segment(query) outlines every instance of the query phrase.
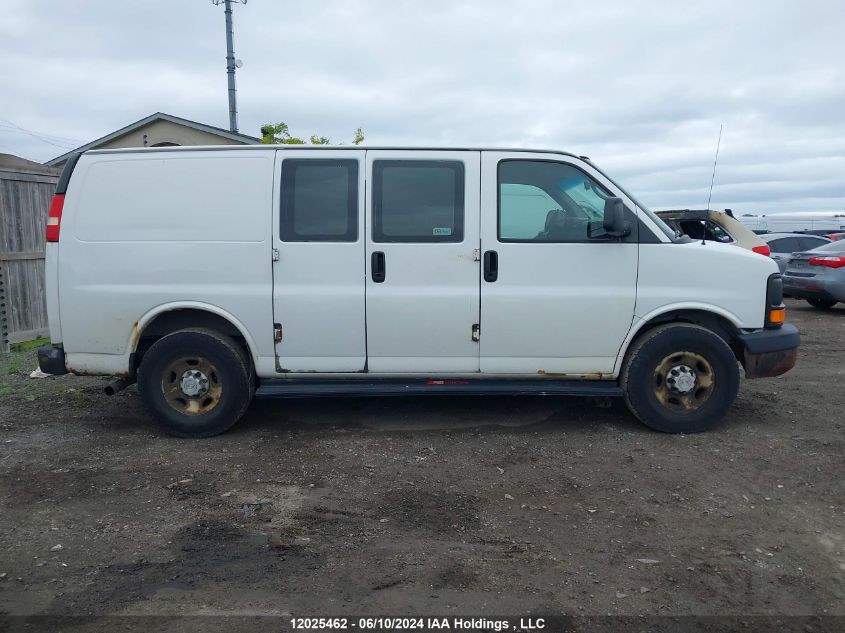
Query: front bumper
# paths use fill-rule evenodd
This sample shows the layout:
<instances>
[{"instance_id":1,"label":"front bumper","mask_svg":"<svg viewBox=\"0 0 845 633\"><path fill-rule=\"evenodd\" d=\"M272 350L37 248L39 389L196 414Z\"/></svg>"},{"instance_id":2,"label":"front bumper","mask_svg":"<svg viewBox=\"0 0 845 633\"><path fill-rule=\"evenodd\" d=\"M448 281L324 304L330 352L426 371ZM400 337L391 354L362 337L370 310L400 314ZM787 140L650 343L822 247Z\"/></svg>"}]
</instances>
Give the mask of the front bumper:
<instances>
[{"instance_id":1,"label":"front bumper","mask_svg":"<svg viewBox=\"0 0 845 633\"><path fill-rule=\"evenodd\" d=\"M42 372L54 375L61 375L69 373L65 363L65 354L62 345L55 345L50 344L38 347L38 357L39 367Z\"/></svg>"},{"instance_id":2,"label":"front bumper","mask_svg":"<svg viewBox=\"0 0 845 633\"><path fill-rule=\"evenodd\" d=\"M800 344L800 335L797 327L791 324L784 324L781 328L760 330L738 335L739 343L742 349L742 362L745 369L747 378L773 377L786 373L795 365L797 357L797 351Z\"/></svg>"}]
</instances>

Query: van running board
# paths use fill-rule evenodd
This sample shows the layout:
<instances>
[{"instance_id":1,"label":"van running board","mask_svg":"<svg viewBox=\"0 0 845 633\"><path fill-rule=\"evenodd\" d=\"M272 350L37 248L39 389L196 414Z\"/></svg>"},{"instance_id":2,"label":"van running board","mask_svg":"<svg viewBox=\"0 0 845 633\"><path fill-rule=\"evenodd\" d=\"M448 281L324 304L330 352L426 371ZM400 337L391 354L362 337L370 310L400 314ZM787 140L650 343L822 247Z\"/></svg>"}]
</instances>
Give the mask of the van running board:
<instances>
[{"instance_id":1,"label":"van running board","mask_svg":"<svg viewBox=\"0 0 845 633\"><path fill-rule=\"evenodd\" d=\"M255 394L255 398L289 398L322 396L331 397L381 396L432 395L547 395L612 397L624 395L621 389L614 381L584 380L562 380L544 379L540 380L464 379L398 379L394 378L374 379L314 379L288 378L288 379L263 379Z\"/></svg>"}]
</instances>

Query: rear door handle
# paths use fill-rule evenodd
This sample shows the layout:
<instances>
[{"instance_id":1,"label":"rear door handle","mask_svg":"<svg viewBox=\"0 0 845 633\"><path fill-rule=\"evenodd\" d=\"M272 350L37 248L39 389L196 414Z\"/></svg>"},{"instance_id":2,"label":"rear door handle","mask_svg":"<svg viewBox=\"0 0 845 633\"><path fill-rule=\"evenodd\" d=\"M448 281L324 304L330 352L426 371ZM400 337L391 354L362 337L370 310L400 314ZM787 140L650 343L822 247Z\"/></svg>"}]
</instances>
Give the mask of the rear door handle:
<instances>
[{"instance_id":1,"label":"rear door handle","mask_svg":"<svg viewBox=\"0 0 845 633\"><path fill-rule=\"evenodd\" d=\"M386 273L386 267L385 256L383 252L373 252L371 256L371 273L373 282L377 283L381 283L385 281Z\"/></svg>"},{"instance_id":2,"label":"rear door handle","mask_svg":"<svg viewBox=\"0 0 845 633\"><path fill-rule=\"evenodd\" d=\"M484 253L484 280L488 282L496 282L498 275L498 255L496 251L489 250Z\"/></svg>"}]
</instances>

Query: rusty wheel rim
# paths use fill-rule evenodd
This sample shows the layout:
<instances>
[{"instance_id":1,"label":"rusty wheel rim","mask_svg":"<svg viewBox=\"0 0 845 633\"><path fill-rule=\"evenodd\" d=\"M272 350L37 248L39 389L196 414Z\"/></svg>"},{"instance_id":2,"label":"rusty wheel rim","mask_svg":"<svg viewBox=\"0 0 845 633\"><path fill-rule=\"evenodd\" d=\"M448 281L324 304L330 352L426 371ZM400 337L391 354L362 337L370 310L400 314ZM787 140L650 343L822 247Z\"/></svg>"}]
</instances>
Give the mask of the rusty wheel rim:
<instances>
[{"instance_id":1,"label":"rusty wheel rim","mask_svg":"<svg viewBox=\"0 0 845 633\"><path fill-rule=\"evenodd\" d=\"M204 357L200 356L186 356L173 361L163 372L161 384L162 392L165 399L172 408L185 415L196 416L208 413L219 404L223 389L221 377L214 364Z\"/></svg>"},{"instance_id":2,"label":"rusty wheel rim","mask_svg":"<svg viewBox=\"0 0 845 633\"><path fill-rule=\"evenodd\" d=\"M713 393L715 386L715 377L712 365L707 359L698 354L684 351L672 353L664 358L657 366L653 374L653 390L656 398L665 408L682 413L695 411L705 404Z\"/></svg>"}]
</instances>

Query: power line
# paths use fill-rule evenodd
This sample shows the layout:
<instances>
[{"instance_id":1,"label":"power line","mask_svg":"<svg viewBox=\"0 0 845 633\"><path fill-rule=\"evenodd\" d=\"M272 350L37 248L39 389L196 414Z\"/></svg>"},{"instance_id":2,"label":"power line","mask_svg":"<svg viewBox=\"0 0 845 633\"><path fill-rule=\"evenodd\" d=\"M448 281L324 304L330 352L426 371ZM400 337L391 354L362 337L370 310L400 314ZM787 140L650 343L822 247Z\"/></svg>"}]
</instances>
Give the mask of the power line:
<instances>
[{"instance_id":1,"label":"power line","mask_svg":"<svg viewBox=\"0 0 845 633\"><path fill-rule=\"evenodd\" d=\"M4 132L12 134L18 134L22 133L32 137L45 143L58 148L66 150L71 149L79 145L58 144L41 137L36 134L21 130L13 130L6 128L0 128L0 132Z\"/></svg>"},{"instance_id":2,"label":"power line","mask_svg":"<svg viewBox=\"0 0 845 633\"><path fill-rule=\"evenodd\" d=\"M73 143L80 143L79 139L70 137L66 137L33 131L34 130L29 130L18 125L12 121L4 117L0 117L0 121L5 122L9 126L11 126L19 130L37 134L44 137L59 141L65 141Z\"/></svg>"},{"instance_id":3,"label":"power line","mask_svg":"<svg viewBox=\"0 0 845 633\"><path fill-rule=\"evenodd\" d=\"M4 125L0 122L0 132L15 133L20 133L25 134L50 145L63 149L72 149L79 146L82 143L76 139L65 137L56 136L38 132L24 128L7 119L0 117L0 121L7 123Z\"/></svg>"},{"instance_id":4,"label":"power line","mask_svg":"<svg viewBox=\"0 0 845 633\"><path fill-rule=\"evenodd\" d=\"M10 147L0 143L0 149L8 150L9 154L20 157L33 162L41 162L36 160L29 156L24 155L18 151Z\"/></svg>"}]
</instances>

